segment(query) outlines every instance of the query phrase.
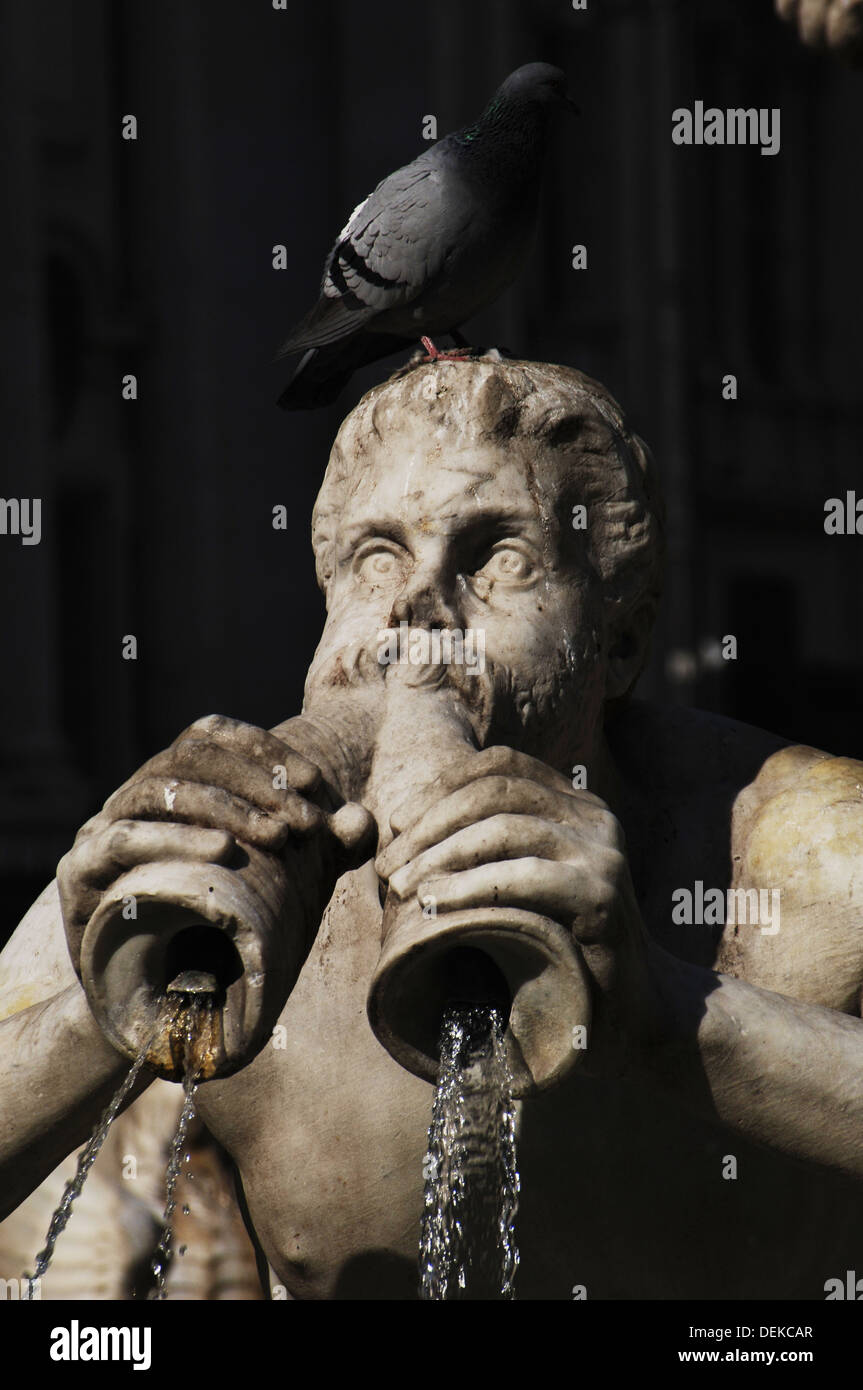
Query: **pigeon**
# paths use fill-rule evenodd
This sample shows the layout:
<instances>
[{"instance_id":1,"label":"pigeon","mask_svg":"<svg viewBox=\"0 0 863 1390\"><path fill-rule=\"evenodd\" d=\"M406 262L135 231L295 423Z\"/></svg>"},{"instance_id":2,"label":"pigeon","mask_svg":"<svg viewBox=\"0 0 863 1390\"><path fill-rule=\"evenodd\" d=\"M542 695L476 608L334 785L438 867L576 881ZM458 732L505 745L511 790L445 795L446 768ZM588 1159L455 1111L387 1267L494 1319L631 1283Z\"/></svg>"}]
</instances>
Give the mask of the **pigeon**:
<instances>
[{"instance_id":1,"label":"pigeon","mask_svg":"<svg viewBox=\"0 0 863 1390\"><path fill-rule=\"evenodd\" d=\"M516 278L527 250L535 220L550 116L558 109L579 110L567 96L565 73L550 64L531 62L509 75L476 121L430 146L417 159L386 177L352 213L326 260L318 302L281 345L277 359L303 354L277 403L284 409L308 409L332 403L358 368L422 341L431 357L446 356L435 348L430 335L448 333L463 350L467 346L458 329Z\"/></svg>"}]
</instances>

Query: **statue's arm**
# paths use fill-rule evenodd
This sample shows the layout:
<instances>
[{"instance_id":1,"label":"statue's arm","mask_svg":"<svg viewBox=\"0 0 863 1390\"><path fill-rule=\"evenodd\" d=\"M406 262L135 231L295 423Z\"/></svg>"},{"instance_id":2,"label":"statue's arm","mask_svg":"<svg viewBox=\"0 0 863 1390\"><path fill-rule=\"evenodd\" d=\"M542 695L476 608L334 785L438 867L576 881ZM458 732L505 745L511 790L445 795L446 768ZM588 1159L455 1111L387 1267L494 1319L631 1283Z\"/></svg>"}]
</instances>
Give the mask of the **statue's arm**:
<instances>
[{"instance_id":1,"label":"statue's arm","mask_svg":"<svg viewBox=\"0 0 863 1390\"><path fill-rule=\"evenodd\" d=\"M56 885L52 883L27 913L0 956L0 1220L16 1207L71 1151L84 1143L130 1065L110 1044L97 1026L69 959ZM151 1077L139 1083L131 1098L143 1091Z\"/></svg>"},{"instance_id":2,"label":"statue's arm","mask_svg":"<svg viewBox=\"0 0 863 1390\"><path fill-rule=\"evenodd\" d=\"M652 1064L666 1085L685 1089L691 1103L700 1100L732 1128L794 1156L826 1164L863 1179L863 1022L860 1017L863 955L863 764L792 746L770 757L755 783L738 798L733 820L734 889L756 889L770 913L770 922L740 921L737 907L725 928L715 973L666 958L655 972L672 1028L667 1042L653 1055Z\"/></svg>"},{"instance_id":3,"label":"statue's arm","mask_svg":"<svg viewBox=\"0 0 863 1390\"><path fill-rule=\"evenodd\" d=\"M693 1110L717 1118L730 1129L794 1158L822 1164L863 1181L863 1021L825 1007L800 1002L717 972L710 972L666 956L660 977L666 1024L661 1042L643 1052L644 1076Z\"/></svg>"}]
</instances>

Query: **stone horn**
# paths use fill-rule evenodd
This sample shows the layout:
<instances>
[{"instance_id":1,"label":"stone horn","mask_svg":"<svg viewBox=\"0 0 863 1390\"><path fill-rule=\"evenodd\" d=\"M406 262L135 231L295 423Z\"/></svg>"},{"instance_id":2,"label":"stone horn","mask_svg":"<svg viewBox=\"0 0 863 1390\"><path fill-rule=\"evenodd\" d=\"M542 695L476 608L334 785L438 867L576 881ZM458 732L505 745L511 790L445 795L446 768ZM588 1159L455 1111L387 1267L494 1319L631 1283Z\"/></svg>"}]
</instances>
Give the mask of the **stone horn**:
<instances>
[{"instance_id":1,"label":"stone horn","mask_svg":"<svg viewBox=\"0 0 863 1390\"><path fill-rule=\"evenodd\" d=\"M170 996L209 997L213 1006L203 1016L202 1026L209 1030L195 1050L202 1080L231 1075L252 1060L265 1045L302 968L313 941L291 930L291 920L303 917L296 904L304 875L322 871L311 844L297 843L276 856L244 843L232 868L168 860L136 867L118 878L102 898L79 940L69 940L69 950L95 1017L114 1046L132 1060L146 1047L147 1065L167 1080L182 1081L184 1072L183 1033L168 1026ZM371 744L374 736L362 717L359 699L325 702L317 717L302 715L273 730L293 749L313 759L322 771L332 806L341 802L339 788L357 781L346 748Z\"/></svg>"},{"instance_id":2,"label":"stone horn","mask_svg":"<svg viewBox=\"0 0 863 1390\"><path fill-rule=\"evenodd\" d=\"M570 934L558 923L539 913L500 904L434 913L434 905L412 900L401 901L389 890L384 905L381 954L371 982L367 1006L371 1028L392 1057L411 1072L435 1084L437 1079L441 1022L447 1003L488 1003L500 1008L505 1022L505 1042L516 1096L525 1096L552 1086L567 1073L579 1057L584 1035L573 1030L590 1025L590 995L585 973ZM394 838L388 817L409 797L431 786L444 767L478 755L474 718L458 692L448 683L442 669L407 669L394 665L387 670L385 708L363 801L377 818L381 850Z\"/></svg>"}]
</instances>

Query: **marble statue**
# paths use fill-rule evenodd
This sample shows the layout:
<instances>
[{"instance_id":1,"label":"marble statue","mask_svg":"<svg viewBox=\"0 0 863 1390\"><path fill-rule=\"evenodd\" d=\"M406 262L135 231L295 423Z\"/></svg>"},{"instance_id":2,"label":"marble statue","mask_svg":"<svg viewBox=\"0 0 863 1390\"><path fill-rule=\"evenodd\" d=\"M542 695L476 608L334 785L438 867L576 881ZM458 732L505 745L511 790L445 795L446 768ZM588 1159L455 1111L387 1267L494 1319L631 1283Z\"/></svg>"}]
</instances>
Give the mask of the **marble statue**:
<instances>
[{"instance_id":1,"label":"marble statue","mask_svg":"<svg viewBox=\"0 0 863 1390\"><path fill-rule=\"evenodd\" d=\"M423 1167L432 1096L425 1000L447 989L438 948L444 935L487 951L511 1004L510 1039L519 1074L519 1298L812 1298L861 1260L863 1155L863 765L716 716L637 701L632 692L646 659L661 584L664 518L654 462L604 387L571 368L487 356L413 363L364 397L340 428L314 513L312 544L329 615L308 676L303 714L269 732L217 715L200 720L127 782L84 828L0 959L0 1169L5 1212L14 1211L87 1133L128 1066L123 1002L144 999L140 958L122 937L111 959L110 899L123 875L189 866L191 883L271 882L273 891L259 970L238 946L242 977L272 976L284 994L253 1010L226 982L226 1049L198 1094L201 1118L238 1167L251 1225L281 1297L414 1299Z\"/></svg>"}]
</instances>

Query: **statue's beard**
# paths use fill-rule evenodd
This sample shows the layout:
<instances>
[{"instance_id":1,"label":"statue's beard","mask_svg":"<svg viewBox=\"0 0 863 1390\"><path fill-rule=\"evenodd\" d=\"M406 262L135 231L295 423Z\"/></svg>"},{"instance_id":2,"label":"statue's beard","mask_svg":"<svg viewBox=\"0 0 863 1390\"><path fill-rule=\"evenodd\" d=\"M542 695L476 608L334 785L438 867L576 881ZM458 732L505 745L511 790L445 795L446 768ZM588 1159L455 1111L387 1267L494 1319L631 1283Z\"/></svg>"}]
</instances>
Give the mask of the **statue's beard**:
<instances>
[{"instance_id":1,"label":"statue's beard","mask_svg":"<svg viewBox=\"0 0 863 1390\"><path fill-rule=\"evenodd\" d=\"M585 629L559 643L541 660L532 659L529 670L484 655L483 668L459 662L399 663L398 676L403 686L452 689L467 712L479 748L501 744L529 753L560 769L568 769L587 756L602 718L603 688L599 635L590 624ZM348 695L355 699L368 693L372 705L382 709L387 678L392 668L379 660L380 645L377 639L352 641L335 652L318 650L307 679L305 709L311 713L319 701Z\"/></svg>"}]
</instances>

